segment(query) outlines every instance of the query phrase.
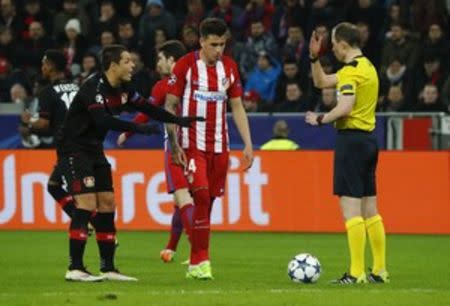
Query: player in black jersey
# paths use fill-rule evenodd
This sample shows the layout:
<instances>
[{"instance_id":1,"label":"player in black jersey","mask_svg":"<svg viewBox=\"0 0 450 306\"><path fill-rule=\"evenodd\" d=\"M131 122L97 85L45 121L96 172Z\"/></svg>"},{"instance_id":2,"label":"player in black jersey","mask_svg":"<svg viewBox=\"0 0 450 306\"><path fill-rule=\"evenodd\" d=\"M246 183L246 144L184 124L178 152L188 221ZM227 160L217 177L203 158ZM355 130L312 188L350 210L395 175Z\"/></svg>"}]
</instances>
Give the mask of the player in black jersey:
<instances>
[{"instance_id":1,"label":"player in black jersey","mask_svg":"<svg viewBox=\"0 0 450 306\"><path fill-rule=\"evenodd\" d=\"M120 273L114 265L115 241L116 230L114 221L115 207L112 180L111 168L104 154L103 143L108 130L122 131L129 131L145 134L160 133L156 125L146 125L120 120L114 117L124 110L137 110L146 114L156 120L177 124L184 127L190 127L190 123L203 118L191 117L177 117L154 105L142 97L138 93L127 88L127 84L131 79L134 66L129 53L124 46L116 45L111 45L102 50L102 65L103 73L92 76L83 84L70 107L62 127L57 136L58 163L66 180L69 192L73 195L77 204L70 225L70 265L65 278L72 281L99 281L103 280L136 281L137 279ZM95 276L86 271L83 262L83 257L87 236L87 226L93 210L97 211L94 224L101 262L100 268L101 276Z\"/></svg>"},{"instance_id":2,"label":"player in black jersey","mask_svg":"<svg viewBox=\"0 0 450 306\"><path fill-rule=\"evenodd\" d=\"M34 119L26 112L22 117L23 125L31 132L38 134L44 133L53 137L61 126L65 117L67 111L74 97L79 89L78 85L66 78L65 73L67 62L63 53L57 50L47 50L42 60L41 68L42 78L49 83L38 92L39 118ZM68 215L71 217L75 208L73 197L66 192L62 187L63 183L61 173L56 165L48 181L47 190Z\"/></svg>"}]
</instances>

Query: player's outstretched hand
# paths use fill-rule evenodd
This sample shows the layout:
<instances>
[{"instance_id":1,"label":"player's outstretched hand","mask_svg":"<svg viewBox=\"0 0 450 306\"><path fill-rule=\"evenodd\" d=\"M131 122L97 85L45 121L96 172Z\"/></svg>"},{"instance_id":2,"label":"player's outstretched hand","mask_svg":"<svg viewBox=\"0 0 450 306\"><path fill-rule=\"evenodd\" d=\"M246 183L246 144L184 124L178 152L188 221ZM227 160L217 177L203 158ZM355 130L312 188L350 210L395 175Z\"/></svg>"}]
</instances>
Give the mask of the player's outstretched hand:
<instances>
[{"instance_id":1,"label":"player's outstretched hand","mask_svg":"<svg viewBox=\"0 0 450 306\"><path fill-rule=\"evenodd\" d=\"M176 123L177 124L183 127L190 127L192 122L197 121L205 121L205 118L203 117L192 116L188 116L186 117L178 117L178 119Z\"/></svg>"},{"instance_id":2,"label":"player's outstretched hand","mask_svg":"<svg viewBox=\"0 0 450 306\"><path fill-rule=\"evenodd\" d=\"M317 119L318 115L316 113L308 111L306 114L305 119L306 123L307 123L311 125L316 126L318 125Z\"/></svg>"},{"instance_id":3,"label":"player's outstretched hand","mask_svg":"<svg viewBox=\"0 0 450 306\"><path fill-rule=\"evenodd\" d=\"M155 134L161 134L161 130L159 126L157 124L153 124L145 125L147 124L143 124L139 125L139 133L148 135Z\"/></svg>"},{"instance_id":4,"label":"player's outstretched hand","mask_svg":"<svg viewBox=\"0 0 450 306\"><path fill-rule=\"evenodd\" d=\"M117 141L117 143L118 147L122 147L127 140L127 138L126 133L121 133L118 138Z\"/></svg>"}]
</instances>

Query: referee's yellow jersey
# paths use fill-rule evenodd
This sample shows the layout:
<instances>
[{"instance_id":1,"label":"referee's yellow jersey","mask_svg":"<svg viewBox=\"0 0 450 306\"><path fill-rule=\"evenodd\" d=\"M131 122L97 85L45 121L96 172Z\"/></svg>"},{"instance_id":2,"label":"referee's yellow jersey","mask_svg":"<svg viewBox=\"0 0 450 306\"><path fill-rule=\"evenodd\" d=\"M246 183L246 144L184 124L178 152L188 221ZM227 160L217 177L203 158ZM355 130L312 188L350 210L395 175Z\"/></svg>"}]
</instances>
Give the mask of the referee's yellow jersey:
<instances>
[{"instance_id":1,"label":"referee's yellow jersey","mask_svg":"<svg viewBox=\"0 0 450 306\"><path fill-rule=\"evenodd\" d=\"M337 91L338 95L355 95L355 103L351 112L348 116L338 119L335 124L336 129L355 129L367 131L372 131L375 127L375 113L378 97L379 81L376 69L368 59L362 55L353 59L352 62L345 64L337 73Z\"/></svg>"}]
</instances>

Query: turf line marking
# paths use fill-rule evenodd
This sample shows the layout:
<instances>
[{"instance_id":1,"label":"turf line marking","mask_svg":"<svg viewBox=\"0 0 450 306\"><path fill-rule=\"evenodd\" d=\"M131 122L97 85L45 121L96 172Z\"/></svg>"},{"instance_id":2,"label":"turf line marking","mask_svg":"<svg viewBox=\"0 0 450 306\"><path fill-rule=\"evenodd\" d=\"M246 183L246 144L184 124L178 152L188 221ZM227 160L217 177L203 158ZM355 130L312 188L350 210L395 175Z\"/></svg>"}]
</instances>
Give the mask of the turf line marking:
<instances>
[{"instance_id":1,"label":"turf line marking","mask_svg":"<svg viewBox=\"0 0 450 306\"><path fill-rule=\"evenodd\" d=\"M277 289L255 290L221 290L217 289L213 290L182 290L184 289L176 290L155 291L133 292L135 293L145 296L157 296L164 295L168 296L175 295L208 295L231 294L252 294L260 292L266 293L277 294L300 293L321 293L330 292L344 287L326 288L308 288L300 287L297 289ZM38 295L46 297L69 296L98 296L110 294L122 295L133 294L132 292L110 291L92 292L81 293L57 291L53 292L45 292L35 293ZM448 292L448 290L431 289L425 288L412 288L404 289L386 288L384 289L371 289L363 291L367 293L383 294L387 292L410 293L431 293ZM23 292L12 293L10 292L0 292L0 297L4 298L13 297L18 297L23 296ZM363 286L360 288L345 288L345 292L362 292L362 289L367 289Z\"/></svg>"}]
</instances>

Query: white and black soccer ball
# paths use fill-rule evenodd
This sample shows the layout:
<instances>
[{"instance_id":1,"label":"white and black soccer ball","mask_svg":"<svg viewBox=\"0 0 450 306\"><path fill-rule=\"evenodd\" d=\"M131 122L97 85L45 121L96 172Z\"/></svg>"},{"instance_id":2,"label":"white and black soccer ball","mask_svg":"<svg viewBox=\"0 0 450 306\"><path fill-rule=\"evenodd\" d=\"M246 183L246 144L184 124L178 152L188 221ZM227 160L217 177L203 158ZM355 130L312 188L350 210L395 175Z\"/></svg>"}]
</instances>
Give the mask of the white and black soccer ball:
<instances>
[{"instance_id":1,"label":"white and black soccer ball","mask_svg":"<svg viewBox=\"0 0 450 306\"><path fill-rule=\"evenodd\" d=\"M297 255L289 262L288 267L288 275L291 280L298 283L314 283L319 279L321 271L321 266L319 260L315 257L310 254L306 253L302 253Z\"/></svg>"}]
</instances>

